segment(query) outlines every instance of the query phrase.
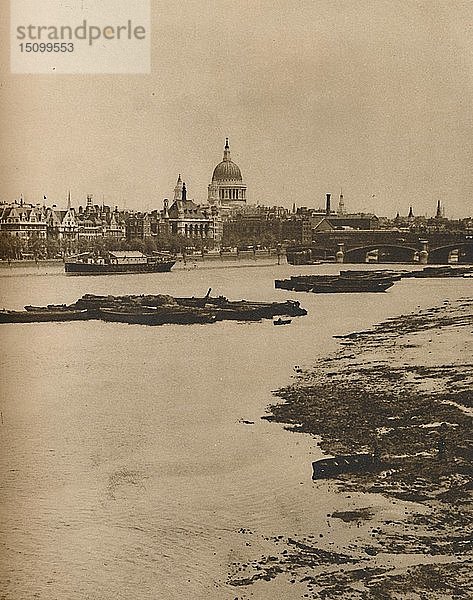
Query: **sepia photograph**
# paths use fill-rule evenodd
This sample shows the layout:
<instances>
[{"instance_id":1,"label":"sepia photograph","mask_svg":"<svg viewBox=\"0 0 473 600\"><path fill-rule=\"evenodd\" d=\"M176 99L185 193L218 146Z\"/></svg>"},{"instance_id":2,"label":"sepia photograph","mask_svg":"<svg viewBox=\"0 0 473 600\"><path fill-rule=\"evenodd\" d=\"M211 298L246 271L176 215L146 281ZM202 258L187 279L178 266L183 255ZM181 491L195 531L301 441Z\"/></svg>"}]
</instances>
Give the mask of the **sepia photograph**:
<instances>
[{"instance_id":1,"label":"sepia photograph","mask_svg":"<svg viewBox=\"0 0 473 600\"><path fill-rule=\"evenodd\" d=\"M0 600L467 600L473 598L473 0L1 0L0 41L0 362Z\"/></svg>"}]
</instances>

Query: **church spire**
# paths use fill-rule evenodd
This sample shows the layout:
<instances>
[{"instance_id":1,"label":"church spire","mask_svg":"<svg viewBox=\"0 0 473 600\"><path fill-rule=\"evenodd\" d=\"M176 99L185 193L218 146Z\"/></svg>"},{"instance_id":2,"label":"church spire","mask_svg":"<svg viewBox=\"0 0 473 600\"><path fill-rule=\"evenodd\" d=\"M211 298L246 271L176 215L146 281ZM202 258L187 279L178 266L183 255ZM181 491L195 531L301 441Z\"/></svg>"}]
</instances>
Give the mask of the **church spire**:
<instances>
[{"instance_id":1,"label":"church spire","mask_svg":"<svg viewBox=\"0 0 473 600\"><path fill-rule=\"evenodd\" d=\"M438 200L436 213L436 217L437 219L442 218L442 209L440 200Z\"/></svg>"},{"instance_id":2,"label":"church spire","mask_svg":"<svg viewBox=\"0 0 473 600\"><path fill-rule=\"evenodd\" d=\"M68 193L67 210L70 210L71 208L71 192L69 189Z\"/></svg>"},{"instance_id":3,"label":"church spire","mask_svg":"<svg viewBox=\"0 0 473 600\"><path fill-rule=\"evenodd\" d=\"M226 140L223 159L225 161L229 161L231 160L230 155L229 141L227 136Z\"/></svg>"},{"instance_id":4,"label":"church spire","mask_svg":"<svg viewBox=\"0 0 473 600\"><path fill-rule=\"evenodd\" d=\"M180 201L182 198L182 193L183 185L181 177L181 174L179 174L176 185L174 189L174 201Z\"/></svg>"}]
</instances>

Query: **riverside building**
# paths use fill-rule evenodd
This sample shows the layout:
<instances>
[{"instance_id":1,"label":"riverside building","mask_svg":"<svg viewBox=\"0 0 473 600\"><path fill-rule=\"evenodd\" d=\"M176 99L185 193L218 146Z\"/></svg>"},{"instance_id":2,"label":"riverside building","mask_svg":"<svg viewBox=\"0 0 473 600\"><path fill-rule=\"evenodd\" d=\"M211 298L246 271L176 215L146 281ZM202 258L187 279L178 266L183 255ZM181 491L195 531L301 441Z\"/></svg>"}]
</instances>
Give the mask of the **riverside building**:
<instances>
[{"instance_id":1,"label":"riverside building","mask_svg":"<svg viewBox=\"0 0 473 600\"><path fill-rule=\"evenodd\" d=\"M185 182L182 181L181 175L179 175L174 191L173 203L169 206L168 200L164 199L164 209L162 215L163 220L168 223L171 235L179 235L194 241L201 240L202 242L210 240L218 243L221 239L221 222L218 209L215 205L200 205L187 197L187 190Z\"/></svg>"},{"instance_id":2,"label":"riverside building","mask_svg":"<svg viewBox=\"0 0 473 600\"><path fill-rule=\"evenodd\" d=\"M4 203L0 204L0 233L5 234L25 240L29 240L33 238L42 239L46 239L47 235L47 225L45 211L38 205L34 205L26 203L21 199L10 203Z\"/></svg>"}]
</instances>

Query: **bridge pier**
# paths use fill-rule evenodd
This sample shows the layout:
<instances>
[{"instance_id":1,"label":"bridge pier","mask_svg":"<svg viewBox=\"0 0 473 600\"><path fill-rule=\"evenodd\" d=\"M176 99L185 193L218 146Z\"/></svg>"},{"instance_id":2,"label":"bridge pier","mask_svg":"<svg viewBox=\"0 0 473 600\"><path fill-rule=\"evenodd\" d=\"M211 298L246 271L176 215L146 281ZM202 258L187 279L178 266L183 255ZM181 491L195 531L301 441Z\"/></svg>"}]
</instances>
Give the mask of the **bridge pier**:
<instances>
[{"instance_id":1,"label":"bridge pier","mask_svg":"<svg viewBox=\"0 0 473 600\"><path fill-rule=\"evenodd\" d=\"M336 262L341 264L342 263L344 262L344 245L343 243L339 243L338 245L338 249L336 253Z\"/></svg>"},{"instance_id":2,"label":"bridge pier","mask_svg":"<svg viewBox=\"0 0 473 600\"><path fill-rule=\"evenodd\" d=\"M429 252L428 251L428 241L424 240L421 240L422 248L422 249L419 253L419 263L425 265L428 263Z\"/></svg>"}]
</instances>

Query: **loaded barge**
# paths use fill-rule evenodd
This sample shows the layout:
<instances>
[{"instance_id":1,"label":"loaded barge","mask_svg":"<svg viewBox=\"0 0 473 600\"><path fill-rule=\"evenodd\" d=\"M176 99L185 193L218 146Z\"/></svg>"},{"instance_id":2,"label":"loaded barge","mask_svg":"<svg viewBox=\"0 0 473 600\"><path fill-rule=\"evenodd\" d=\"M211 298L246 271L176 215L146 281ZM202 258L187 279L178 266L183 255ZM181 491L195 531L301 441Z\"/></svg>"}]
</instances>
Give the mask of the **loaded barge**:
<instances>
[{"instance_id":1,"label":"loaded barge","mask_svg":"<svg viewBox=\"0 0 473 600\"><path fill-rule=\"evenodd\" d=\"M437 266L425 267L419 271L404 272L402 277L411 278L438 278L461 277L471 277L473 274L473 267L469 266L459 266L455 267L448 265L446 266Z\"/></svg>"},{"instance_id":2,"label":"loaded barge","mask_svg":"<svg viewBox=\"0 0 473 600\"><path fill-rule=\"evenodd\" d=\"M263 319L271 319L278 315L291 317L307 315L307 311L301 307L299 302L291 300L267 303L242 300L233 302L222 296L211 298L210 289L205 297L175 298L168 295L133 295L119 296L86 294L70 305L49 305L45 307L28 306L22 311L0 310L0 323L22 323L97 319L125 323L146 325L212 323L226 320L249 321L259 321Z\"/></svg>"},{"instance_id":3,"label":"loaded barge","mask_svg":"<svg viewBox=\"0 0 473 600\"><path fill-rule=\"evenodd\" d=\"M283 280L275 280L275 288L301 292L326 293L383 292L390 288L397 281L401 278L401 274L378 271L374 272L366 271L343 271L338 275L319 275L293 276L289 279Z\"/></svg>"}]
</instances>

